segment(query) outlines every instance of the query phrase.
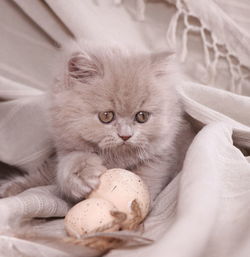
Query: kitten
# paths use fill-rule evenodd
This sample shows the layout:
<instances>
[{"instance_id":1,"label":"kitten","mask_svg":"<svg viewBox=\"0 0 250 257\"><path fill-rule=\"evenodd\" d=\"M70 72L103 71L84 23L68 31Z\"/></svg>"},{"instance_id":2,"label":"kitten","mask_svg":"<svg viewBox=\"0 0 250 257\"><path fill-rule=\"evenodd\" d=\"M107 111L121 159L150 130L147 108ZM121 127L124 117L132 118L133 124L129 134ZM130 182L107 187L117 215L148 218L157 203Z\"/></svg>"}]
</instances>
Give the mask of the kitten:
<instances>
[{"instance_id":1,"label":"kitten","mask_svg":"<svg viewBox=\"0 0 250 257\"><path fill-rule=\"evenodd\" d=\"M17 176L9 180L1 180L0 197L5 197L19 193L30 187L49 184L57 182L61 191L68 199L76 202L87 196L94 189L98 186L100 175L108 168L122 168L130 170L141 176L149 187L152 200L162 190L181 168L185 153L194 135L189 125L185 119L183 110L176 88L181 83L179 71L175 64L174 55L168 52L152 54L125 49L116 46L100 47L90 47L86 45L79 52L72 55L67 61L63 76L55 86L51 96L51 103L50 118L52 126L51 132L56 146L57 160L52 156L37 168L29 171L23 176Z\"/></svg>"},{"instance_id":2,"label":"kitten","mask_svg":"<svg viewBox=\"0 0 250 257\"><path fill-rule=\"evenodd\" d=\"M184 117L183 109L178 96L176 88L180 82L178 70L175 65L174 55L168 52L155 54L141 53L115 46L103 47L92 47L86 46L80 51L74 54L69 58L63 79L58 82L52 96L51 118L53 135L58 155L57 174L57 182L64 195L69 199L76 202L86 196L99 185L99 176L109 168L123 168L134 172L142 177L149 187L152 199L156 197L159 193L181 168L184 155L192 137L192 133Z\"/></svg>"}]
</instances>

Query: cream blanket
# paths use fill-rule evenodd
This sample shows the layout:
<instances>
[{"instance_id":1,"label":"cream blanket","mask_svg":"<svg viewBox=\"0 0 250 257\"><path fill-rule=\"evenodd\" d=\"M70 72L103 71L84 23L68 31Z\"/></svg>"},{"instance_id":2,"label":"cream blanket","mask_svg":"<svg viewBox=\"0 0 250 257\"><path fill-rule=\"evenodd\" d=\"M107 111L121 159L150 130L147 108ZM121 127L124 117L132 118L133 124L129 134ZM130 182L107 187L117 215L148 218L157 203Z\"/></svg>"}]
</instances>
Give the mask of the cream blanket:
<instances>
[{"instance_id":1,"label":"cream blanket","mask_svg":"<svg viewBox=\"0 0 250 257\"><path fill-rule=\"evenodd\" d=\"M37 166L50 154L52 146L46 124L46 97L44 93L53 82L55 66L64 50L64 44L82 38L94 40L115 40L125 44L132 44L151 50L165 46L166 40L177 45L177 51L187 79L180 90L186 111L191 117L194 128L201 129L188 150L182 171L162 192L154 203L154 208L144 223L144 233L139 232L119 235L126 241L139 247L113 250L105 256L125 256L218 257L248 257L250 252L250 231L249 227L250 207L250 158L244 155L235 145L241 148L245 155L249 155L250 143L250 70L249 17L250 3L246 0L215 0L211 1L179 0L149 2L139 1L100 1L63 0L23 1L0 1L0 99L0 161L26 169ZM33 224L31 233L41 236L64 238L63 217L70 206L57 196L56 187L52 186L33 188L13 197L0 199L0 256L97 256L102 253L87 248L73 247L67 242L54 244L53 242L17 238L13 235L19 231L20 225L26 223ZM48 217L62 217L58 219L42 219Z\"/></svg>"}]
</instances>

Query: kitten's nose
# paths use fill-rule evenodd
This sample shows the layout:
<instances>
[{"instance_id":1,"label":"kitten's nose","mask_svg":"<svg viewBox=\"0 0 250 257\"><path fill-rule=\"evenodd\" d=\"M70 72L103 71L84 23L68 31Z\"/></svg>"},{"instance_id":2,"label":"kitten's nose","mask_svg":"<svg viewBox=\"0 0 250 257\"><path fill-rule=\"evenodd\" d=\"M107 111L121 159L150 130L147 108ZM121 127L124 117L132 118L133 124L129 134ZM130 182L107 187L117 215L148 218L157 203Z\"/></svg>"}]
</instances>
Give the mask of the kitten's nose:
<instances>
[{"instance_id":1,"label":"kitten's nose","mask_svg":"<svg viewBox=\"0 0 250 257\"><path fill-rule=\"evenodd\" d=\"M125 141L126 141L132 136L127 136L119 135L119 137Z\"/></svg>"}]
</instances>

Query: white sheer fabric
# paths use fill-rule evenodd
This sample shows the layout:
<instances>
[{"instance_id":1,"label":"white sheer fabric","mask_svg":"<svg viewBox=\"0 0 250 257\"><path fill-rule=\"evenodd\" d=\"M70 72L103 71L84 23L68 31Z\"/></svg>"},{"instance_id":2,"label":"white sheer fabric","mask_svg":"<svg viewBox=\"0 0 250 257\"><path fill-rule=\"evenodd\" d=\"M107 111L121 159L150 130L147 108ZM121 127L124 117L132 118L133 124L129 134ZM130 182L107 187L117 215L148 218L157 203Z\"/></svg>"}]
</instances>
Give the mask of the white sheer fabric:
<instances>
[{"instance_id":1,"label":"white sheer fabric","mask_svg":"<svg viewBox=\"0 0 250 257\"><path fill-rule=\"evenodd\" d=\"M146 1L141 0L131 1L53 0L23 0L15 1L1 0L0 6L0 161L26 169L37 168L48 157L52 149L46 114L47 104L46 91L53 82L60 57L66 50L65 46L72 41L76 42L81 39L100 40L114 40L126 45L134 45L153 51L158 48L165 47L167 41L176 42L177 52L186 76L181 92L186 111L191 117L194 125L203 126L209 124L196 137L187 154L183 170L161 193L144 225L145 231L130 234L136 245L147 244L147 239L155 240L154 244L147 246L122 250L113 250L106 256L186 256L248 257L250 250L249 239L250 165L247 158L233 145L232 140L249 154L250 144L250 87L249 78L250 74L249 15L250 3L246 0L224 0L196 1L192 0ZM50 221L46 220L39 225L32 218L63 217L69 207L57 194L53 186L29 189L17 196L0 200L0 256L97 256L101 253L69 244L65 248L57 242L29 239L19 239L14 236L18 230L22 231L23 222L33 225L31 230L40 236L55 236L60 239L65 237L62 219Z\"/></svg>"}]
</instances>

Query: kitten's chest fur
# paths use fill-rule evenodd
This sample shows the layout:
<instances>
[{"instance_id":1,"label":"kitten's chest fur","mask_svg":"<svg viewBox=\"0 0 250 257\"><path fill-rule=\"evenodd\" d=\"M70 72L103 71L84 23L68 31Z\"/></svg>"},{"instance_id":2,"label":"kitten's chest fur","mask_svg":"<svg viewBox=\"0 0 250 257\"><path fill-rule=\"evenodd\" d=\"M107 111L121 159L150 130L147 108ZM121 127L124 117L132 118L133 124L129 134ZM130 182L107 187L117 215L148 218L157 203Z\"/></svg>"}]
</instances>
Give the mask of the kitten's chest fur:
<instances>
[{"instance_id":1,"label":"kitten's chest fur","mask_svg":"<svg viewBox=\"0 0 250 257\"><path fill-rule=\"evenodd\" d=\"M134 149L130 149L130 148L123 146L111 150L105 151L98 151L98 155L102 158L103 162L103 163L108 169L115 168L121 168L131 170L138 166L139 165L144 161L146 161L146 156L142 157L139 152Z\"/></svg>"}]
</instances>

